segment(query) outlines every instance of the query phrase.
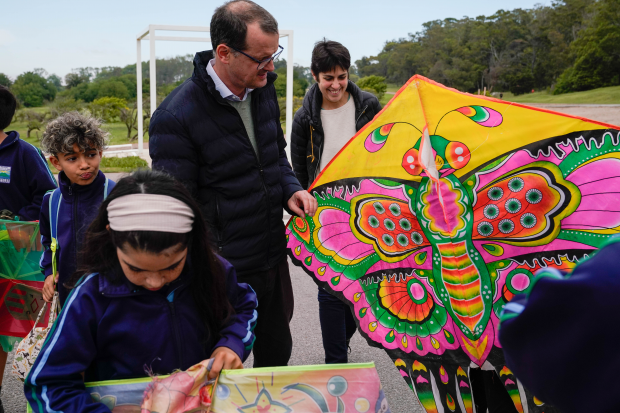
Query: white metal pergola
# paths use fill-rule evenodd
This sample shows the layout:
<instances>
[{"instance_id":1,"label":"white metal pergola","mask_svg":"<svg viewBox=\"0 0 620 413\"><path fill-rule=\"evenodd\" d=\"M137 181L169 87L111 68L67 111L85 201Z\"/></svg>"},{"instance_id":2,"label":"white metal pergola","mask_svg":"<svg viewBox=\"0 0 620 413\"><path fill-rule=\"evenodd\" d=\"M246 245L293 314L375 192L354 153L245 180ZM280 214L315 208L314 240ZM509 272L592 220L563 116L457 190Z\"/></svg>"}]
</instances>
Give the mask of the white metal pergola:
<instances>
[{"instance_id":1,"label":"white metal pergola","mask_svg":"<svg viewBox=\"0 0 620 413\"><path fill-rule=\"evenodd\" d=\"M137 65L136 69L137 81L137 103L138 125L138 153L143 154L143 138L142 95L141 44L142 40L148 40L150 47L150 98L151 116L157 108L156 97L156 68L155 45L155 41L178 41L201 42L210 43L210 38L197 37L157 36L156 31L210 32L209 27L195 26L157 25L150 24L148 28L139 33L137 37ZM279 30L280 37L288 37L287 66L286 105L286 138L290 139L292 126L293 106L293 30ZM290 145L287 145L287 155L290 155Z\"/></svg>"}]
</instances>

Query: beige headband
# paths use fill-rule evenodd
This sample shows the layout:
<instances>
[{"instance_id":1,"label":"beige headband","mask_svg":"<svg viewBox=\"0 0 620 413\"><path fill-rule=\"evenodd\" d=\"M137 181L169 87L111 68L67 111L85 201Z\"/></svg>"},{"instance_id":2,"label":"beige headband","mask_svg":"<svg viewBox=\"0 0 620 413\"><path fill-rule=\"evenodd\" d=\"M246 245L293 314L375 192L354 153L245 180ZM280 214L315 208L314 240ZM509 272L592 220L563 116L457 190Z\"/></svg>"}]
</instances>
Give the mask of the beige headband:
<instances>
[{"instance_id":1,"label":"beige headband","mask_svg":"<svg viewBox=\"0 0 620 413\"><path fill-rule=\"evenodd\" d=\"M191 232L194 218L194 214L191 208L183 202L169 196L152 194L132 194L115 199L109 203L107 210L111 229L115 231L153 231L177 233L186 233Z\"/></svg>"}]
</instances>

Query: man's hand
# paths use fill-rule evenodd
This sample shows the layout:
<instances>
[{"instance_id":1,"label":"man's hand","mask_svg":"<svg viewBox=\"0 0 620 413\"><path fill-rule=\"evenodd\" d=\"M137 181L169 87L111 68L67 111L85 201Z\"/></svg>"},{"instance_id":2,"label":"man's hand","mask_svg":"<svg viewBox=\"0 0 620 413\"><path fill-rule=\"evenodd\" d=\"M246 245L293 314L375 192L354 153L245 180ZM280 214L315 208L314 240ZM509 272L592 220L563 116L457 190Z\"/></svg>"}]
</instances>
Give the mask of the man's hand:
<instances>
[{"instance_id":1,"label":"man's hand","mask_svg":"<svg viewBox=\"0 0 620 413\"><path fill-rule=\"evenodd\" d=\"M58 274L54 275L56 276L50 275L45 279L44 284L42 291L42 295L45 302L51 303L52 302L55 290L55 285L58 279Z\"/></svg>"},{"instance_id":2,"label":"man's hand","mask_svg":"<svg viewBox=\"0 0 620 413\"><path fill-rule=\"evenodd\" d=\"M305 218L305 215L314 216L318 206L317 200L311 195L307 191L303 190L294 193L287 203L288 206L291 211L302 218Z\"/></svg>"},{"instance_id":3,"label":"man's hand","mask_svg":"<svg viewBox=\"0 0 620 413\"><path fill-rule=\"evenodd\" d=\"M220 374L221 370L226 369L243 369L243 364L241 360L237 354L232 350L226 347L217 347L210 357L214 359L208 375L209 380L216 378Z\"/></svg>"}]
</instances>

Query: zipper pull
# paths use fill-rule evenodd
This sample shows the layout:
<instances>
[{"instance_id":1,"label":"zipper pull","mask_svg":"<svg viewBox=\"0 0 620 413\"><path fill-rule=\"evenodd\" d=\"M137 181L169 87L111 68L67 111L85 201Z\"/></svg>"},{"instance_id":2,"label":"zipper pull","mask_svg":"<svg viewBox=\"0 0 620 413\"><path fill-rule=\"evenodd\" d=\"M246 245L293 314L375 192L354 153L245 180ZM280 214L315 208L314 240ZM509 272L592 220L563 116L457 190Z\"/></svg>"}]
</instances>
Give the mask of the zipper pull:
<instances>
[{"instance_id":1,"label":"zipper pull","mask_svg":"<svg viewBox=\"0 0 620 413\"><path fill-rule=\"evenodd\" d=\"M72 195L72 188L73 187L69 186L68 193L70 195Z\"/></svg>"}]
</instances>

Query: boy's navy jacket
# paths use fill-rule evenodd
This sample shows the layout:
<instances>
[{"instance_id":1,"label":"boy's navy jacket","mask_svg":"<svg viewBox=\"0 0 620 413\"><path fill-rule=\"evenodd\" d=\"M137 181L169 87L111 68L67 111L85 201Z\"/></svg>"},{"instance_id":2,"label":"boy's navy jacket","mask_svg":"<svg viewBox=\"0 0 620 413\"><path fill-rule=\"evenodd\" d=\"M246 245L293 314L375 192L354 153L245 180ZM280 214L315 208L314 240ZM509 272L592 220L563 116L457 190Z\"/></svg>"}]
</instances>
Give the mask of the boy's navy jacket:
<instances>
[{"instance_id":1,"label":"boy's navy jacket","mask_svg":"<svg viewBox=\"0 0 620 413\"><path fill-rule=\"evenodd\" d=\"M96 216L104 198L105 176L100 170L97 176L91 184L87 185L72 184L62 171L59 175L59 186L62 196L58 216L57 237L60 248L57 252L57 269L59 277L57 286L61 307L65 302L70 291L62 285L71 278L77 267L77 252L84 238L85 231ZM50 249L51 241L49 209L51 191L44 196L40 216L40 231L42 238L42 244L45 248L40 265L45 276L52 275L52 253ZM115 183L109 179L109 187L113 187Z\"/></svg>"},{"instance_id":2,"label":"boy's navy jacket","mask_svg":"<svg viewBox=\"0 0 620 413\"><path fill-rule=\"evenodd\" d=\"M620 238L616 236L590 258L579 263L568 276L555 269L543 269L536 274L529 295L517 295L505 306L499 330L499 338L504 351L507 365L528 390L540 400L565 412L572 413L595 412L600 413L620 411L620 400L616 391L620 388L620 327Z\"/></svg>"},{"instance_id":3,"label":"boy's navy jacket","mask_svg":"<svg viewBox=\"0 0 620 413\"><path fill-rule=\"evenodd\" d=\"M253 290L246 284L238 283L232 265L222 259L226 280L226 290L228 299L235 311L220 331L206 337L203 321L196 310L190 287L192 273L187 265L178 279L160 291L149 291L129 283L125 277L118 283L112 283L98 273L84 276L70 295L36 360L24 384L25 393L29 403L35 413L63 412L68 413L111 412L104 404L94 402L89 392L84 387L84 382L148 377L147 369L156 374L169 374L178 369L184 370L201 361L209 358L216 347L229 347L244 361L250 353L254 340L253 330L257 319L257 300Z\"/></svg>"},{"instance_id":4,"label":"boy's navy jacket","mask_svg":"<svg viewBox=\"0 0 620 413\"><path fill-rule=\"evenodd\" d=\"M39 219L39 213L44 195L48 191L56 188L56 182L41 151L29 143L19 139L19 132L11 131L0 145L0 210L7 209L19 217L23 221L35 221Z\"/></svg>"}]
</instances>

